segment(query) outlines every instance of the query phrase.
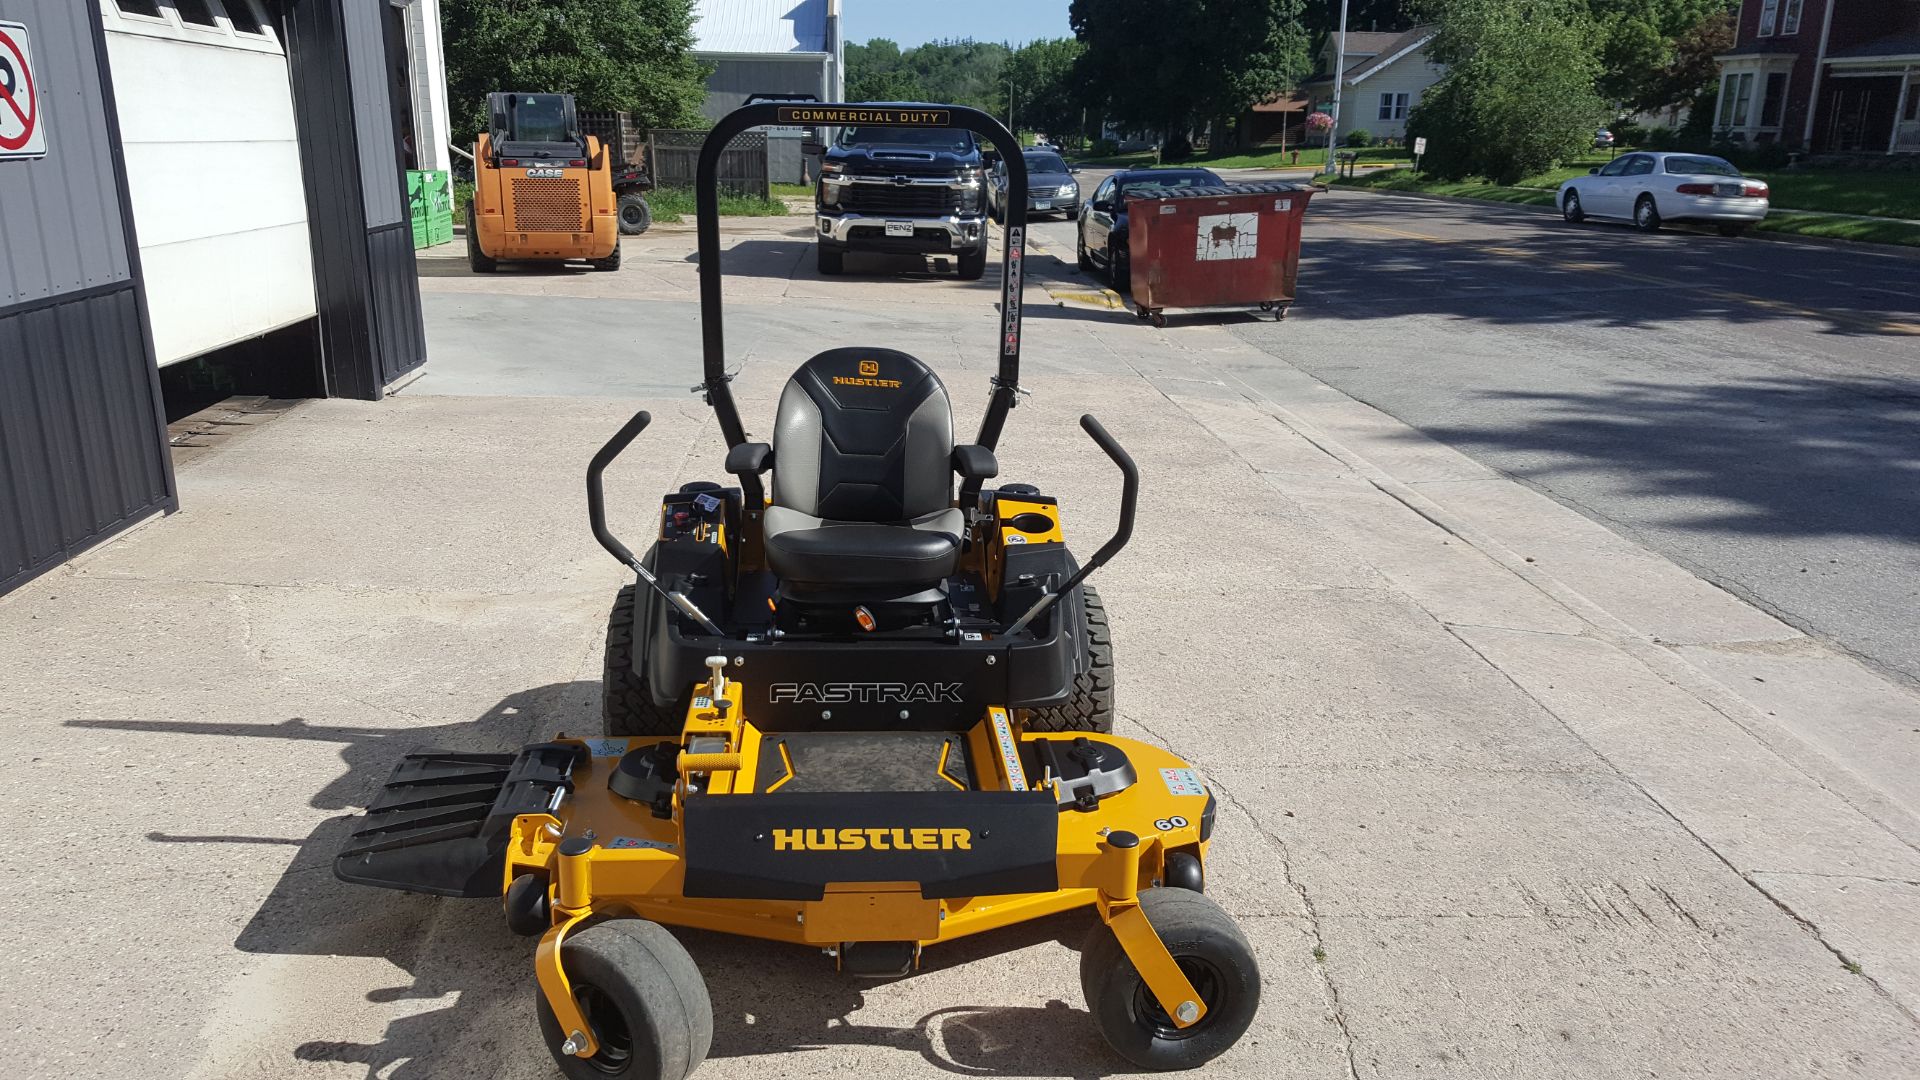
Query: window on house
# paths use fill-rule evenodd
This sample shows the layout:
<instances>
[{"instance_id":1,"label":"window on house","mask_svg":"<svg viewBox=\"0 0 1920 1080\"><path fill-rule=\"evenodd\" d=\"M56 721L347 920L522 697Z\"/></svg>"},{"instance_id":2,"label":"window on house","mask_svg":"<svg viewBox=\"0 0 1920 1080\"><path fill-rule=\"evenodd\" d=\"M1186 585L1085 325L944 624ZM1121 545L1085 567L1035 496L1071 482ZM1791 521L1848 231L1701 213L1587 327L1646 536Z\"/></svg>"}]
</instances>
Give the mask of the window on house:
<instances>
[{"instance_id":1,"label":"window on house","mask_svg":"<svg viewBox=\"0 0 1920 1080\"><path fill-rule=\"evenodd\" d=\"M1920 119L1920 82L1915 82L1908 87L1902 117L1903 122L1913 122Z\"/></svg>"},{"instance_id":2,"label":"window on house","mask_svg":"<svg viewBox=\"0 0 1920 1080\"><path fill-rule=\"evenodd\" d=\"M1391 121L1406 119L1409 109L1409 93L1381 93L1379 97L1378 119Z\"/></svg>"},{"instance_id":3,"label":"window on house","mask_svg":"<svg viewBox=\"0 0 1920 1080\"><path fill-rule=\"evenodd\" d=\"M1803 0L1786 0L1784 10L1782 14L1780 31L1781 35L1792 35L1798 32L1803 6Z\"/></svg>"},{"instance_id":4,"label":"window on house","mask_svg":"<svg viewBox=\"0 0 1920 1080\"><path fill-rule=\"evenodd\" d=\"M1753 81L1754 77L1752 73L1743 73L1734 77L1731 83L1733 94L1733 108L1731 126L1737 128L1748 127L1749 120Z\"/></svg>"},{"instance_id":5,"label":"window on house","mask_svg":"<svg viewBox=\"0 0 1920 1080\"><path fill-rule=\"evenodd\" d=\"M1769 36L1774 34L1777 20L1779 0L1763 0L1760 16L1758 31L1759 36Z\"/></svg>"},{"instance_id":6,"label":"window on house","mask_svg":"<svg viewBox=\"0 0 1920 1080\"><path fill-rule=\"evenodd\" d=\"M1780 126L1788 77L1786 73L1778 72L1766 75L1760 110L1760 126L1764 128L1776 128Z\"/></svg>"},{"instance_id":7,"label":"window on house","mask_svg":"<svg viewBox=\"0 0 1920 1080\"><path fill-rule=\"evenodd\" d=\"M218 24L210 0L172 0L183 24L216 28Z\"/></svg>"},{"instance_id":8,"label":"window on house","mask_svg":"<svg viewBox=\"0 0 1920 1080\"><path fill-rule=\"evenodd\" d=\"M118 9L124 14L136 15L154 18L162 18L158 4L158 0L116 0Z\"/></svg>"},{"instance_id":9,"label":"window on house","mask_svg":"<svg viewBox=\"0 0 1920 1080\"><path fill-rule=\"evenodd\" d=\"M236 33L259 35L264 34L264 24L253 8L251 0L225 0L225 7L231 24Z\"/></svg>"}]
</instances>

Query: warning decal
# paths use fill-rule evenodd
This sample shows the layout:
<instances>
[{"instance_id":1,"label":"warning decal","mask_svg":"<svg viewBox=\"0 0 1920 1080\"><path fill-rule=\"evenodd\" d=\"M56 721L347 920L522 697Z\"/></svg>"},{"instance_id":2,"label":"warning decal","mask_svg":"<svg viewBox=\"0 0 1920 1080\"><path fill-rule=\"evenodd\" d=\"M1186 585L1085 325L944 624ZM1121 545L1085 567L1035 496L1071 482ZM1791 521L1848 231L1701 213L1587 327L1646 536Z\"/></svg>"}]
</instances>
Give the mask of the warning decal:
<instances>
[{"instance_id":1,"label":"warning decal","mask_svg":"<svg viewBox=\"0 0 1920 1080\"><path fill-rule=\"evenodd\" d=\"M42 157L46 152L46 142L39 103L41 97L31 60L28 34L24 24L0 21L0 159Z\"/></svg>"},{"instance_id":2,"label":"warning decal","mask_svg":"<svg viewBox=\"0 0 1920 1080\"><path fill-rule=\"evenodd\" d=\"M1250 259L1257 256L1259 214L1255 213L1238 213L1198 217L1195 259L1199 261Z\"/></svg>"}]
</instances>

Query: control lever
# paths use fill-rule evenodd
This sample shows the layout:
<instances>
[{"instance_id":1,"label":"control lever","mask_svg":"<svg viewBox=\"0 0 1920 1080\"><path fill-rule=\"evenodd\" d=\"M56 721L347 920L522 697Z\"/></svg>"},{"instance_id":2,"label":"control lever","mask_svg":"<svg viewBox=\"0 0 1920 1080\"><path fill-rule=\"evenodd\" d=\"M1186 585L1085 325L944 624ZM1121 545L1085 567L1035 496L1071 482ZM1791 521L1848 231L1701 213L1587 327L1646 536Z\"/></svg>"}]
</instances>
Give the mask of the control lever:
<instances>
[{"instance_id":1,"label":"control lever","mask_svg":"<svg viewBox=\"0 0 1920 1080\"><path fill-rule=\"evenodd\" d=\"M588 510L592 532L601 545L618 560L633 570L641 580L684 615L712 635L725 636L723 631L683 592L667 590L630 550L610 532L606 524L602 475L606 467L626 449L651 422L650 414L643 410L636 413L592 458L587 473Z\"/></svg>"},{"instance_id":2,"label":"control lever","mask_svg":"<svg viewBox=\"0 0 1920 1080\"><path fill-rule=\"evenodd\" d=\"M1121 446L1090 413L1081 417L1081 426L1119 468L1124 478L1119 522L1115 533L1081 569L1055 590L1044 594L1023 614L1003 632L1006 637L1016 634L1051 607L1063 596L1079 585L1092 572L1105 564L1127 544L1133 529L1139 481L1137 468L1133 460Z\"/></svg>"}]
</instances>

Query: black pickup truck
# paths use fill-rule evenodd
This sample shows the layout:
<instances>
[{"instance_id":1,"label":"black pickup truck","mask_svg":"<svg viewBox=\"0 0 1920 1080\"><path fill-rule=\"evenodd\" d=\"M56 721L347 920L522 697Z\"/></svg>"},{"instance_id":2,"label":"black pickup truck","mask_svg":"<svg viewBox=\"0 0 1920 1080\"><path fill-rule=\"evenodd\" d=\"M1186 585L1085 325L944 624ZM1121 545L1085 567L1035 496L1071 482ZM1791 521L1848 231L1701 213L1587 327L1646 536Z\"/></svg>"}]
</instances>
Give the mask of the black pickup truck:
<instances>
[{"instance_id":1,"label":"black pickup truck","mask_svg":"<svg viewBox=\"0 0 1920 1080\"><path fill-rule=\"evenodd\" d=\"M960 278L977 281L984 273L988 250L982 152L971 132L955 129L883 127L847 127L825 152L816 193L817 264L822 274L840 274L848 250L954 257Z\"/></svg>"}]
</instances>

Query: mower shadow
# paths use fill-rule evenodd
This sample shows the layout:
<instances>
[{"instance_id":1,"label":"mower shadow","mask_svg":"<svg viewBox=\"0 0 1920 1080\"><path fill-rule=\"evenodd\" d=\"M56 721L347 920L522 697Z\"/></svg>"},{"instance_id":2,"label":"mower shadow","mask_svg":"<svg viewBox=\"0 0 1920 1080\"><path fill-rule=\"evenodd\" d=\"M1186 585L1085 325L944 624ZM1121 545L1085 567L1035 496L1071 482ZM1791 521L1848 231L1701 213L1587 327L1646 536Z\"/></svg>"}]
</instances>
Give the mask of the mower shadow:
<instances>
[{"instance_id":1,"label":"mower shadow","mask_svg":"<svg viewBox=\"0 0 1920 1080\"><path fill-rule=\"evenodd\" d=\"M148 834L155 843L298 844L298 848L275 886L239 933L235 946L252 955L379 959L404 973L408 981L365 992L368 1003L447 1002L389 1020L379 1042L313 1039L283 1048L295 1061L363 1064L370 1079L401 1080L487 1075L558 1076L537 1033L531 940L510 934L494 901L436 898L349 885L332 876L331 865L353 818L347 814L327 820L302 842L255 836ZM932 1011L906 1027L859 1022L866 990L878 985L839 974L816 950L696 931L675 930L706 978L715 1008L714 1059L871 1045L912 1052L944 1071L973 1076L1026 1075L1090 1077L1126 1067L1107 1050L1085 1010L1057 999L1035 1009L961 1003ZM274 725L181 722L73 721L71 726L178 733L223 739L268 738L337 742L347 770L310 797L312 807L350 812L371 800L402 753L420 746L501 753L556 735L598 732L599 683L555 683L509 696L472 721L401 729L315 724L299 717ZM1058 916L959 941L928 952L922 977L949 982L942 974L992 956L1053 941L1075 947L1092 922L1085 912ZM314 966L294 966L309 979L275 990L296 1001L310 988ZM311 1013L292 1022L293 1029L309 1035L317 1022ZM337 967L349 979L366 966Z\"/></svg>"}]
</instances>

